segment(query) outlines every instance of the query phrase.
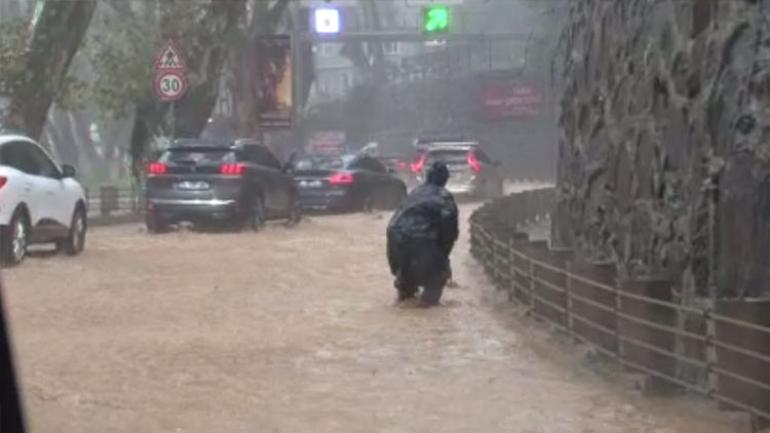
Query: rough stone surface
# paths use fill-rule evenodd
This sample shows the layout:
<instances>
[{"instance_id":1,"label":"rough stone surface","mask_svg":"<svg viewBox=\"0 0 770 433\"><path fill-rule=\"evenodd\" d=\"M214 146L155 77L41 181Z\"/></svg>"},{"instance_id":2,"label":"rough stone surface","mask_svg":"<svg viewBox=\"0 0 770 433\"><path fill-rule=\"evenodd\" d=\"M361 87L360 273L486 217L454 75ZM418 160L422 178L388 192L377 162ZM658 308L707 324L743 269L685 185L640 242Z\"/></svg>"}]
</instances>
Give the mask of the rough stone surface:
<instances>
[{"instance_id":1,"label":"rough stone surface","mask_svg":"<svg viewBox=\"0 0 770 433\"><path fill-rule=\"evenodd\" d=\"M593 260L614 259L621 274L631 277L670 277L687 289L684 294L726 297L766 295L770 290L770 45L770 0L574 0L571 4L570 21L563 35L564 48L560 151L558 167L559 203L554 217L553 243L572 247Z\"/></svg>"}]
</instances>

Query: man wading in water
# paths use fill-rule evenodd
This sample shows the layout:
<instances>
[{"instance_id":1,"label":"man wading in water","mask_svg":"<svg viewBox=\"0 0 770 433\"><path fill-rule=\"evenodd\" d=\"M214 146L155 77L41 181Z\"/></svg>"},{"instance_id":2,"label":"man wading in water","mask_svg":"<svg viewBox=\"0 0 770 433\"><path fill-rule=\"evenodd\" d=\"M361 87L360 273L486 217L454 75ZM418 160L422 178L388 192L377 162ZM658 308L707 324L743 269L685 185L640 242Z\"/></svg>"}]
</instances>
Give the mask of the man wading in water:
<instances>
[{"instance_id":1,"label":"man wading in water","mask_svg":"<svg viewBox=\"0 0 770 433\"><path fill-rule=\"evenodd\" d=\"M445 285L451 276L449 256L458 237L458 210L452 195L444 188L449 178L449 171L444 163L435 162L428 171L425 183L412 191L392 217L387 227L387 255L391 271L395 278L394 285L398 291L398 301L414 298L417 294L419 286L423 288L418 305L423 308L438 305Z\"/></svg>"}]
</instances>

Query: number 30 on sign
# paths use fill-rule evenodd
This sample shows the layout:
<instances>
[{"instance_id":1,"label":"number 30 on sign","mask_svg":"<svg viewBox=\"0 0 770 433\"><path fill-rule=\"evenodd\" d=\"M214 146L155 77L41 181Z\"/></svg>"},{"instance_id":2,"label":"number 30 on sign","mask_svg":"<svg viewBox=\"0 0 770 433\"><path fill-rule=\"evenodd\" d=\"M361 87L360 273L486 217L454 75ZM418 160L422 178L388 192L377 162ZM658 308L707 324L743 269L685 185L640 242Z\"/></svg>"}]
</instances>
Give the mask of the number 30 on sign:
<instances>
[{"instance_id":1,"label":"number 30 on sign","mask_svg":"<svg viewBox=\"0 0 770 433\"><path fill-rule=\"evenodd\" d=\"M179 72L169 71L157 73L155 81L155 91L161 101L168 102L175 101L181 98L186 92L188 87L188 83L185 76Z\"/></svg>"}]
</instances>

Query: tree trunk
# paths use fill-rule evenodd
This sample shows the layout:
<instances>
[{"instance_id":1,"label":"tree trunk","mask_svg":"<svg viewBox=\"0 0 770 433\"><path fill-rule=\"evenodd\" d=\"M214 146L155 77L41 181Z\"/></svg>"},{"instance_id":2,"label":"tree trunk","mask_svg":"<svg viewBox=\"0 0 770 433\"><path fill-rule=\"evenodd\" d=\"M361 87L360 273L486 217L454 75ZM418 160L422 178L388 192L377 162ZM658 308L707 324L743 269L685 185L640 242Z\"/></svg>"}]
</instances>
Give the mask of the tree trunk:
<instances>
[{"instance_id":1,"label":"tree trunk","mask_svg":"<svg viewBox=\"0 0 770 433\"><path fill-rule=\"evenodd\" d=\"M255 73L258 69L257 56L254 46L244 41L245 46L232 54L231 61L233 76L233 111L237 135L241 137L258 138L260 134L259 121L259 106L258 101L259 93L256 87L257 78Z\"/></svg>"},{"instance_id":2,"label":"tree trunk","mask_svg":"<svg viewBox=\"0 0 770 433\"><path fill-rule=\"evenodd\" d=\"M90 123L87 112L81 111L69 111L68 116L74 142L79 151L80 159L77 166L85 176L93 176L96 172L95 168L99 163L101 158L96 151L95 144L91 138L90 129Z\"/></svg>"},{"instance_id":3,"label":"tree trunk","mask_svg":"<svg viewBox=\"0 0 770 433\"><path fill-rule=\"evenodd\" d=\"M48 111L55 97L61 88L72 60L88 28L97 4L97 0L62 1L54 0L41 0L25 55L25 67L26 77L12 96L9 109L9 124L23 129L33 137L40 137L43 129Z\"/></svg>"},{"instance_id":4,"label":"tree trunk","mask_svg":"<svg viewBox=\"0 0 770 433\"><path fill-rule=\"evenodd\" d=\"M201 22L199 27L207 30L200 35L200 40L189 44L190 48L188 57L192 71L192 86L188 92L175 106L175 130L177 137L198 137L206 125L216 104L222 68L227 57L229 45L232 41L237 22L244 10L244 0L211 0L207 15Z\"/></svg>"},{"instance_id":5,"label":"tree trunk","mask_svg":"<svg viewBox=\"0 0 770 433\"><path fill-rule=\"evenodd\" d=\"M45 128L50 134L52 142L50 143L51 147L56 149L56 153L59 155L61 162L68 164L77 165L79 161L79 155L78 148L72 140L70 125L65 112L59 109L54 106L49 112L48 117L48 121Z\"/></svg>"},{"instance_id":6,"label":"tree trunk","mask_svg":"<svg viewBox=\"0 0 770 433\"><path fill-rule=\"evenodd\" d=\"M206 125L216 104L221 69L226 58L230 37L243 10L244 0L210 0L206 14L189 34L184 39L191 86L186 95L174 104L174 119L175 131L170 132L177 137L198 137ZM134 125L132 129L130 154L132 162L132 175L136 178L141 177L141 168L144 162L144 154L148 146L164 124L163 120L169 110L169 104L158 102L154 99L138 104L135 112Z\"/></svg>"}]
</instances>

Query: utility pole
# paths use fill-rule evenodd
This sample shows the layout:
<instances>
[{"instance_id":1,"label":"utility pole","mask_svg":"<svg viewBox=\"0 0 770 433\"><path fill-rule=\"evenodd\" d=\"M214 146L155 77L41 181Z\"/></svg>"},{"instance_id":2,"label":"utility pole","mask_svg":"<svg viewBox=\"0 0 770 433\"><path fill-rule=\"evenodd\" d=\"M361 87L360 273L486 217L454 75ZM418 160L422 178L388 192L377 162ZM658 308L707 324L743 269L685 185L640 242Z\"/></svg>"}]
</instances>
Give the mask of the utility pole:
<instances>
[{"instance_id":1,"label":"utility pole","mask_svg":"<svg viewBox=\"0 0 770 433\"><path fill-rule=\"evenodd\" d=\"M301 2L291 2L289 6L289 13L291 17L291 31L290 35L291 39L292 87L292 123L291 128L293 132L295 143L300 149L304 148L304 143L305 139L303 131L303 124L302 120L304 103L303 98L304 94L303 90L306 84L302 82L306 75L303 70L306 66L303 57L305 50L305 44L313 44L312 40L308 40L304 37L305 31L304 26L310 23L303 21L303 10Z\"/></svg>"}]
</instances>

